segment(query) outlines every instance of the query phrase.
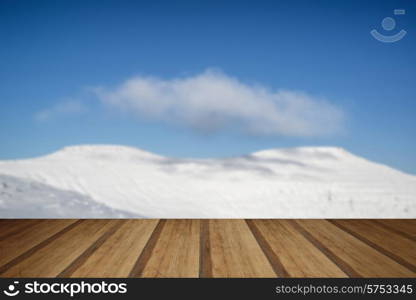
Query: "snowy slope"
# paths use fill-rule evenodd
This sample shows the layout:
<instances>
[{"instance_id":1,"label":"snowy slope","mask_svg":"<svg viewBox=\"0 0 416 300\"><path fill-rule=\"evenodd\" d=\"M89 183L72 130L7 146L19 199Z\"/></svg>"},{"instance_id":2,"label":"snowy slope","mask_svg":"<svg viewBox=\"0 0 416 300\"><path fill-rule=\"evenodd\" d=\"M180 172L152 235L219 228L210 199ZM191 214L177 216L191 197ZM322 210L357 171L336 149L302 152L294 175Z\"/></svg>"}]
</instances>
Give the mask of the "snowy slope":
<instances>
[{"instance_id":1,"label":"snowy slope","mask_svg":"<svg viewBox=\"0 0 416 300\"><path fill-rule=\"evenodd\" d=\"M0 218L14 218L18 217L31 218L131 218L140 217L137 215L113 209L95 201L84 195L71 191L59 190L50 186L29 180L21 179L12 176L0 175Z\"/></svg>"},{"instance_id":2,"label":"snowy slope","mask_svg":"<svg viewBox=\"0 0 416 300\"><path fill-rule=\"evenodd\" d=\"M108 208L146 217L175 218L316 218L339 217L343 218L362 217L374 218L395 217L416 218L416 177L358 157L340 148L326 147L307 147L261 151L246 156L220 159L178 159L159 156L135 148L103 145L99 146L78 146L68 147L50 155L34 159L0 162L0 174L11 176L20 180L36 182L63 201L79 197L80 201L87 199ZM0 217L28 217L27 210L18 211L10 205L12 199L19 202L23 194L12 193L6 201L1 191L1 182L7 176L0 178ZM28 188L24 200L33 207L42 207L46 204ZM50 209L48 217L63 217L62 204L59 210ZM115 217L108 211L108 217ZM68 196L68 190L73 192Z\"/></svg>"}]
</instances>

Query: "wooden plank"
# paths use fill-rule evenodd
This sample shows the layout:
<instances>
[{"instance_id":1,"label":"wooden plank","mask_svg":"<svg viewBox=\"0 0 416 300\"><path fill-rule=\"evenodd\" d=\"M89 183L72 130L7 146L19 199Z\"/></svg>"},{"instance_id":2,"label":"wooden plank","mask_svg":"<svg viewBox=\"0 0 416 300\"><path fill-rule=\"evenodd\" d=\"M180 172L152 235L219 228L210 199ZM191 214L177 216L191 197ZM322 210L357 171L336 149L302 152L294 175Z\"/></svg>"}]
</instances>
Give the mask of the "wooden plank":
<instances>
[{"instance_id":1,"label":"wooden plank","mask_svg":"<svg viewBox=\"0 0 416 300\"><path fill-rule=\"evenodd\" d=\"M325 255L350 277L363 277L358 273L347 263L341 258L339 257L332 251L307 231L294 220L290 220L292 226L299 232Z\"/></svg>"},{"instance_id":2,"label":"wooden plank","mask_svg":"<svg viewBox=\"0 0 416 300\"><path fill-rule=\"evenodd\" d=\"M141 277L199 277L199 256L200 234L200 220L194 220L182 219L180 220L167 220L154 247L152 254L145 265L141 273Z\"/></svg>"},{"instance_id":3,"label":"wooden plank","mask_svg":"<svg viewBox=\"0 0 416 300\"><path fill-rule=\"evenodd\" d=\"M76 277L127 277L150 237L158 222L156 219L147 219L145 220L128 220L90 256L71 274L65 274L65 276Z\"/></svg>"},{"instance_id":4,"label":"wooden plank","mask_svg":"<svg viewBox=\"0 0 416 300\"><path fill-rule=\"evenodd\" d=\"M213 277L276 277L277 275L274 271L267 258L261 249L255 238L244 220L224 220L214 219L209 221L209 239L211 250L212 273Z\"/></svg>"},{"instance_id":5,"label":"wooden plank","mask_svg":"<svg viewBox=\"0 0 416 300\"><path fill-rule=\"evenodd\" d=\"M348 275L354 277L415 277L416 243L414 239L416 220L219 220L45 220L1 220L0 225L0 277L53 277L57 276L88 277L124 277L128 276L159 277L272 277L344 277Z\"/></svg>"},{"instance_id":6,"label":"wooden plank","mask_svg":"<svg viewBox=\"0 0 416 300\"><path fill-rule=\"evenodd\" d=\"M108 230L96 240L79 256L73 261L61 272L56 276L59 278L63 278L68 277L82 265L97 249L101 247L101 245L117 231L125 221L123 220L117 220L116 225L112 227Z\"/></svg>"},{"instance_id":7,"label":"wooden plank","mask_svg":"<svg viewBox=\"0 0 416 300\"><path fill-rule=\"evenodd\" d=\"M202 278L211 278L212 276L212 268L211 251L209 233L209 220L200 220L200 252L199 273L199 277Z\"/></svg>"},{"instance_id":8,"label":"wooden plank","mask_svg":"<svg viewBox=\"0 0 416 300\"><path fill-rule=\"evenodd\" d=\"M402 264L414 272L416 272L416 242L413 241L389 230L369 220L332 220L333 224L337 225L357 238L365 242L380 252Z\"/></svg>"},{"instance_id":9,"label":"wooden plank","mask_svg":"<svg viewBox=\"0 0 416 300\"><path fill-rule=\"evenodd\" d=\"M0 241L0 267L5 265L31 249L32 248L38 245L45 240L56 234L68 226L76 222L78 220L66 220L63 219L59 220L45 220L41 222L32 223L33 226L22 228L23 225L15 224L16 228L20 229L20 230ZM22 222L22 224L27 224L26 222Z\"/></svg>"},{"instance_id":10,"label":"wooden plank","mask_svg":"<svg viewBox=\"0 0 416 300\"><path fill-rule=\"evenodd\" d=\"M416 241L416 220L414 219L376 219L378 220L373 220L373 221L383 225L393 231L413 240Z\"/></svg>"},{"instance_id":11,"label":"wooden plank","mask_svg":"<svg viewBox=\"0 0 416 300\"><path fill-rule=\"evenodd\" d=\"M0 219L0 233L6 228L8 227L22 225L29 223L34 223L32 222L41 221L38 219Z\"/></svg>"},{"instance_id":12,"label":"wooden plank","mask_svg":"<svg viewBox=\"0 0 416 300\"><path fill-rule=\"evenodd\" d=\"M34 253L19 263L13 266L1 275L7 277L55 277L61 272L73 261L79 256L93 243L110 229L117 224L117 220L85 220L78 225ZM51 227L56 226L51 224Z\"/></svg>"},{"instance_id":13,"label":"wooden plank","mask_svg":"<svg viewBox=\"0 0 416 300\"><path fill-rule=\"evenodd\" d=\"M261 233L285 269L291 277L347 277L347 275L333 262L311 243L300 233L294 228L288 220L255 220L254 223Z\"/></svg>"},{"instance_id":14,"label":"wooden plank","mask_svg":"<svg viewBox=\"0 0 416 300\"><path fill-rule=\"evenodd\" d=\"M166 220L160 220L157 225L141 253L133 267L129 275L129 277L134 278L138 278L141 276L146 265L151 256L162 231L166 223Z\"/></svg>"},{"instance_id":15,"label":"wooden plank","mask_svg":"<svg viewBox=\"0 0 416 300\"><path fill-rule=\"evenodd\" d=\"M296 220L296 223L315 239L324 246L326 250L339 259L341 263L344 263L352 269L358 276L365 277L415 277L416 274L388 257L382 254L370 246L334 225L327 221L323 220Z\"/></svg>"}]
</instances>

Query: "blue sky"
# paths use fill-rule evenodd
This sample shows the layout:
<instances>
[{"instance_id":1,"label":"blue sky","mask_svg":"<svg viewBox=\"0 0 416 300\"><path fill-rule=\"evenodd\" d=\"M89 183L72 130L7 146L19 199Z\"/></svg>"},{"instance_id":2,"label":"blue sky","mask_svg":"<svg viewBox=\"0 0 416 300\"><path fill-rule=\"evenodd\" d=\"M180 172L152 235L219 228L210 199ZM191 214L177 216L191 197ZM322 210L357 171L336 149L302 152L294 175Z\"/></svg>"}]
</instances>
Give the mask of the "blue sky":
<instances>
[{"instance_id":1,"label":"blue sky","mask_svg":"<svg viewBox=\"0 0 416 300\"><path fill-rule=\"evenodd\" d=\"M135 146L163 155L195 157L213 157L239 155L266 148L320 145L340 146L358 155L416 175L416 16L416 1L261 1L19 1L1 0L0 9L0 160L31 157L48 153L67 145L103 143ZM408 34L397 43L383 43L375 40L369 33L373 28L389 36L404 28ZM136 91L136 85L145 84L149 90L167 101L160 110L158 99ZM380 26L384 17L394 17L397 27L388 33ZM393 9L406 9L406 15L393 15ZM288 103L288 110L278 111L281 103ZM224 94L215 86L225 84ZM271 113L268 104L277 110ZM210 112L204 111L208 102Z\"/></svg>"}]
</instances>

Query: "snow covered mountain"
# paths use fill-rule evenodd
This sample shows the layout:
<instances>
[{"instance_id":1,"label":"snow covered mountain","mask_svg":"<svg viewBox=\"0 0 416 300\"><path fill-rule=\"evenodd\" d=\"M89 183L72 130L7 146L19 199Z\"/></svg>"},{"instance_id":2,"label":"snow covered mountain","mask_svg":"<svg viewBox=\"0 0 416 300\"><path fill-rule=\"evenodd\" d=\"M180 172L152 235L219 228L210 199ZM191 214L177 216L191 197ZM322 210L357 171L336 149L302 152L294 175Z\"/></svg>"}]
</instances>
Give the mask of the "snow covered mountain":
<instances>
[{"instance_id":1,"label":"snow covered mountain","mask_svg":"<svg viewBox=\"0 0 416 300\"><path fill-rule=\"evenodd\" d=\"M340 148L328 147L306 147L260 151L244 156L219 159L182 159L163 157L134 148L108 145L70 146L47 156L24 160L0 161L0 217L50 217L110 217L189 218L405 218L416 218L416 177L358 157Z\"/></svg>"}]
</instances>

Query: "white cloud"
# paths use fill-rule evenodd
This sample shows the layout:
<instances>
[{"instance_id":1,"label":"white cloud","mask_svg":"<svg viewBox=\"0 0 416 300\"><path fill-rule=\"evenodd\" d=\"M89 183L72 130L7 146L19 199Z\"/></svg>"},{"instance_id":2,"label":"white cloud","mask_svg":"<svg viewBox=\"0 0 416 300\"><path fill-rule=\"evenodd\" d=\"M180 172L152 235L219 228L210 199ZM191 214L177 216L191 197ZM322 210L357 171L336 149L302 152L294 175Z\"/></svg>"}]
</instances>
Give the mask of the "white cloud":
<instances>
[{"instance_id":1,"label":"white cloud","mask_svg":"<svg viewBox=\"0 0 416 300\"><path fill-rule=\"evenodd\" d=\"M78 115L83 113L87 111L87 107L83 103L76 101L72 100L58 103L51 107L43 110L36 113L34 117L36 121L45 121L64 116L74 115Z\"/></svg>"},{"instance_id":2,"label":"white cloud","mask_svg":"<svg viewBox=\"0 0 416 300\"><path fill-rule=\"evenodd\" d=\"M114 89L98 88L96 92L101 101L107 105L136 114L140 117L158 121L180 124L201 131L215 131L229 127L238 129L242 132L259 135L314 136L321 136L335 133L342 129L343 111L339 108L325 100L297 91L279 90L275 91L262 86L245 84L236 79L217 71L209 70L195 76L166 80L153 77L136 77L126 81Z\"/></svg>"}]
</instances>

